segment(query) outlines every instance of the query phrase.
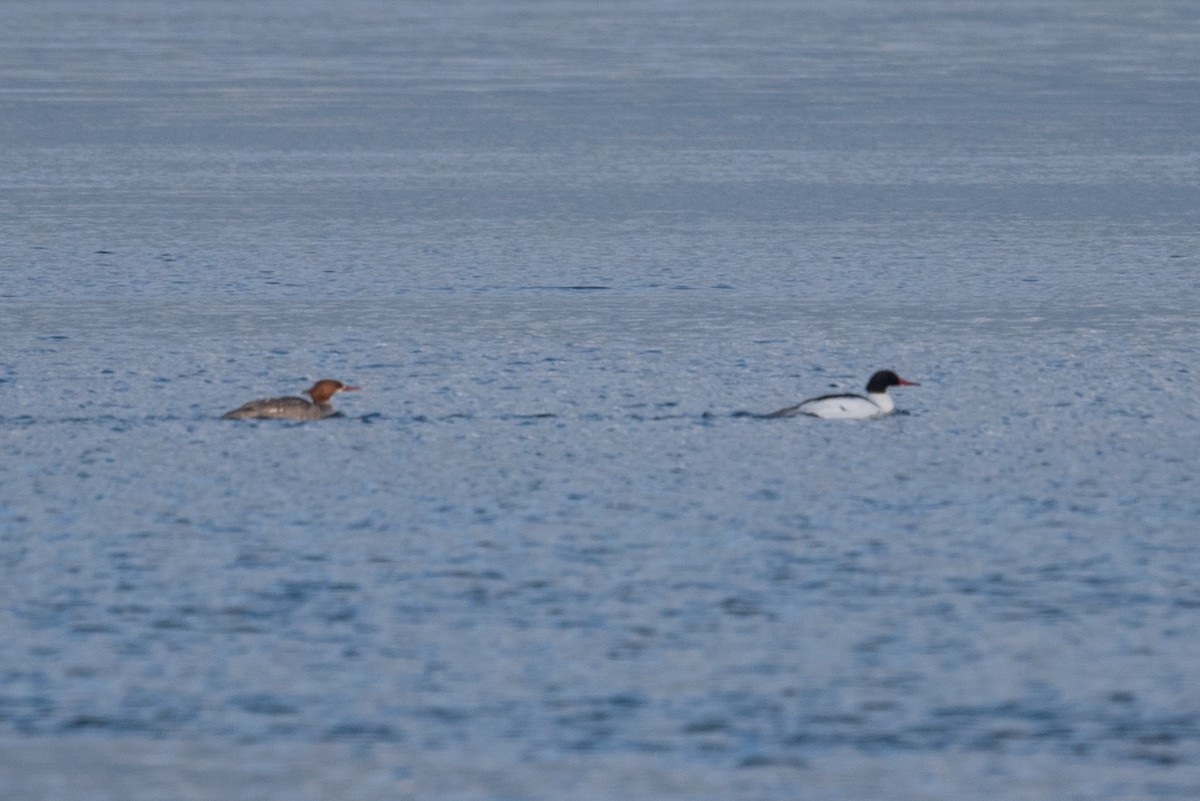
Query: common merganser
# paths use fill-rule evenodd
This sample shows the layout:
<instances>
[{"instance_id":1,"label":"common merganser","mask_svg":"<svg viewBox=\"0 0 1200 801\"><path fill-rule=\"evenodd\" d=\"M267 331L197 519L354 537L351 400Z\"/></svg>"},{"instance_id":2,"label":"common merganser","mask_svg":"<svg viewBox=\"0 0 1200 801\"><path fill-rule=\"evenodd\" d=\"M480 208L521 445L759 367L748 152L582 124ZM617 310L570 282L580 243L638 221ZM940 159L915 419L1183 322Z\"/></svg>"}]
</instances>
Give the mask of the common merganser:
<instances>
[{"instance_id":1,"label":"common merganser","mask_svg":"<svg viewBox=\"0 0 1200 801\"><path fill-rule=\"evenodd\" d=\"M915 382L907 381L888 369L874 373L866 387L867 396L855 394L834 394L809 399L795 406L785 408L764 416L770 418L788 417L800 414L827 419L866 419L891 414L895 409L895 405L888 393L888 388L894 386L920 386Z\"/></svg>"},{"instance_id":2,"label":"common merganser","mask_svg":"<svg viewBox=\"0 0 1200 801\"><path fill-rule=\"evenodd\" d=\"M347 385L337 380L325 379L316 382L306 393L312 398L312 402L299 397L287 397L260 399L249 402L238 408L223 415L223 419L255 419L316 420L341 414L331 406L330 398L340 392L359 391L360 387Z\"/></svg>"}]
</instances>

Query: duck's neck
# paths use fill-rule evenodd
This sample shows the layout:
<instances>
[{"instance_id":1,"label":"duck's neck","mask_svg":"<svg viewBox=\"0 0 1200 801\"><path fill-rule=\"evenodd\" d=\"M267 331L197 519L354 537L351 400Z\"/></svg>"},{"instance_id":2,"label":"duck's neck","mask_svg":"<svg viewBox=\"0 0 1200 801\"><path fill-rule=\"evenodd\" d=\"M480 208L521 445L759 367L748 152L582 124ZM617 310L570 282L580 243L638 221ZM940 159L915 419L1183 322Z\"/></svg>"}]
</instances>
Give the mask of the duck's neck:
<instances>
[{"instance_id":1,"label":"duck's neck","mask_svg":"<svg viewBox=\"0 0 1200 801\"><path fill-rule=\"evenodd\" d=\"M886 392L868 392L868 398L881 409L883 414L889 414L893 412L895 408L894 402L888 393Z\"/></svg>"}]
</instances>

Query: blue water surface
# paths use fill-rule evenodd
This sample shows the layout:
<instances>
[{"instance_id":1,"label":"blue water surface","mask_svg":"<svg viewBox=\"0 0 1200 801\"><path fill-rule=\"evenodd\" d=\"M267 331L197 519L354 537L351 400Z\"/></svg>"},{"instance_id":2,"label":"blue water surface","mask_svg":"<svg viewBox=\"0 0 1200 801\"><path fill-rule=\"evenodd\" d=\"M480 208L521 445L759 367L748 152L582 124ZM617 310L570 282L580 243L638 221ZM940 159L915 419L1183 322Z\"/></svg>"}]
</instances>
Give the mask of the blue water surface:
<instances>
[{"instance_id":1,"label":"blue water surface","mask_svg":"<svg viewBox=\"0 0 1200 801\"><path fill-rule=\"evenodd\" d=\"M1192 799L1200 797L1200 414L1194 376L1200 333L1200 10L1192 2L642 2L293 0L266 4L49 1L6 5L0 33L0 782L0 797L28 799L655 799ZM922 384L896 390L897 416L861 423L755 417L816 394L857 390L881 367ZM325 376L364 386L334 400L345 416L315 424L221 421L220 414L257 396L298 393Z\"/></svg>"}]
</instances>

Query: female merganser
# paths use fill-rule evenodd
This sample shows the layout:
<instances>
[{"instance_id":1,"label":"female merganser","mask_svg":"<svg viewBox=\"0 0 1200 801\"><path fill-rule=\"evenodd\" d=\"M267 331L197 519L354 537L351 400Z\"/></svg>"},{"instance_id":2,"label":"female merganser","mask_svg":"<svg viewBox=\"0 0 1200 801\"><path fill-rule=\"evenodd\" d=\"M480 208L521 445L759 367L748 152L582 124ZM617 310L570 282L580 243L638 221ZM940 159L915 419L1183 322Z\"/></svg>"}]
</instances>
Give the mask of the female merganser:
<instances>
[{"instance_id":1,"label":"female merganser","mask_svg":"<svg viewBox=\"0 0 1200 801\"><path fill-rule=\"evenodd\" d=\"M347 385L335 380L325 379L316 382L306 393L312 398L312 403L300 397L288 397L261 399L252 401L223 415L223 419L256 419L316 420L339 415L329 402L331 397L339 392L358 391L360 387Z\"/></svg>"},{"instance_id":2,"label":"female merganser","mask_svg":"<svg viewBox=\"0 0 1200 801\"><path fill-rule=\"evenodd\" d=\"M895 409L895 405L888 393L888 388L894 386L920 386L915 382L906 380L889 370L877 371L870 379L866 387L867 396L852 394L835 394L809 399L795 406L785 408L765 416L769 418L788 417L801 414L827 419L865 419L891 414Z\"/></svg>"}]
</instances>

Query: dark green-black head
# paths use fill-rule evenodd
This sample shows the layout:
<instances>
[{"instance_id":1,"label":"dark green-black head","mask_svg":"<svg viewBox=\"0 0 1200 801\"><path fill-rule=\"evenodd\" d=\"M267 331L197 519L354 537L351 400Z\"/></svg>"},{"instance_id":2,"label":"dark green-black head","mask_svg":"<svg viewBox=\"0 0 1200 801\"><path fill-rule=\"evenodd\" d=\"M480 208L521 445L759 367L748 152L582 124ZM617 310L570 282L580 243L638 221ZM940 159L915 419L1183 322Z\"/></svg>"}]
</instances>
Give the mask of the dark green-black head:
<instances>
[{"instance_id":1,"label":"dark green-black head","mask_svg":"<svg viewBox=\"0 0 1200 801\"><path fill-rule=\"evenodd\" d=\"M885 393L889 387L896 386L919 386L919 384L902 378L892 371L888 370L881 370L872 375L865 390L869 393Z\"/></svg>"}]
</instances>

